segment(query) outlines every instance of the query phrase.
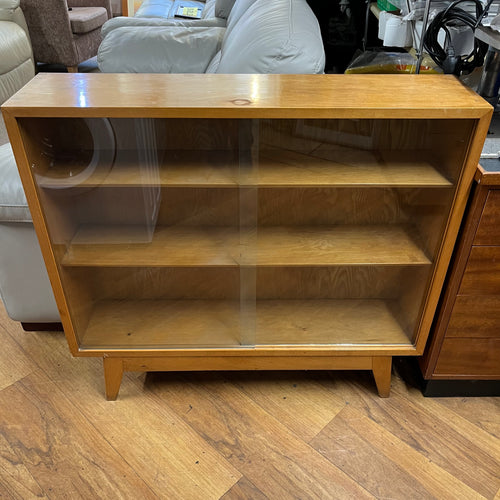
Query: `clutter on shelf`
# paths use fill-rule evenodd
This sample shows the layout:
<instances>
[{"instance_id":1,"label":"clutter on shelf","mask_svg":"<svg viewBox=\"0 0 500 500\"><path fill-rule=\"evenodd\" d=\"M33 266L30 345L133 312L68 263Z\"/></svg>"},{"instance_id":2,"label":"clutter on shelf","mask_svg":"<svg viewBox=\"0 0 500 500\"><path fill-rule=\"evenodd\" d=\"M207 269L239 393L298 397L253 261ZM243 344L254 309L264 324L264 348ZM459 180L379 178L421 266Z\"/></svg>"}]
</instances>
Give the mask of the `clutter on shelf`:
<instances>
[{"instance_id":1,"label":"clutter on shelf","mask_svg":"<svg viewBox=\"0 0 500 500\"><path fill-rule=\"evenodd\" d=\"M445 73L461 75L470 73L474 68L482 66L487 49L486 44L474 36L476 30L479 25L488 26L500 26L499 6L500 0L458 0L454 1L408 0L379 0L376 7L379 20L378 36L386 47L414 48L418 53L423 49Z\"/></svg>"},{"instance_id":2,"label":"clutter on shelf","mask_svg":"<svg viewBox=\"0 0 500 500\"><path fill-rule=\"evenodd\" d=\"M344 73L349 74L368 73L375 74L415 74L418 62L415 51L405 52L389 52L377 50L368 50L363 52L359 51L355 56ZM421 63L420 68L420 74L426 73L431 74L442 73L441 69L429 58Z\"/></svg>"}]
</instances>

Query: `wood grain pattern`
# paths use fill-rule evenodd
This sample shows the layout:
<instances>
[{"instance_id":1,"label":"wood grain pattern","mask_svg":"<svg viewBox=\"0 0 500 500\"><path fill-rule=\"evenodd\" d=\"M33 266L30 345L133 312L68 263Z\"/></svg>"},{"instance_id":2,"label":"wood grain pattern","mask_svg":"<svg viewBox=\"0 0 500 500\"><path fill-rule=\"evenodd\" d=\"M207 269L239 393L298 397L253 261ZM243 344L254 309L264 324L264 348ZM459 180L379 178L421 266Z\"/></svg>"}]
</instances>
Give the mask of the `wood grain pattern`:
<instances>
[{"instance_id":1,"label":"wood grain pattern","mask_svg":"<svg viewBox=\"0 0 500 500\"><path fill-rule=\"evenodd\" d=\"M105 357L103 359L104 370L105 386L105 392L107 401L112 401L116 400L118 394L122 379L123 375L123 361L120 359Z\"/></svg>"},{"instance_id":2,"label":"wood grain pattern","mask_svg":"<svg viewBox=\"0 0 500 500\"><path fill-rule=\"evenodd\" d=\"M385 398L389 397L391 384L391 377L392 357L388 356L379 356L373 358L372 370L373 374L380 397Z\"/></svg>"},{"instance_id":3,"label":"wood grain pattern","mask_svg":"<svg viewBox=\"0 0 500 500\"><path fill-rule=\"evenodd\" d=\"M238 170L234 151L207 151L203 150L187 151L175 151L159 152L159 156L165 156L165 161L161 166L157 164L157 184L164 186L189 187L236 187L238 180ZM111 170L96 170L95 173L80 183L80 187L130 187L151 185L152 180L144 175L138 164L137 159L128 154L121 162L116 161ZM74 181L68 175L69 168L59 167L44 172L44 176L39 179L38 186L47 189L61 188L66 184L67 189L74 185Z\"/></svg>"},{"instance_id":4,"label":"wood grain pattern","mask_svg":"<svg viewBox=\"0 0 500 500\"><path fill-rule=\"evenodd\" d=\"M240 301L200 301L196 300L174 301L157 301L125 300L123 301L102 301L95 305L87 328L82 334L82 346L86 348L98 347L103 348L132 347L141 348L158 348L170 346L209 346L240 346Z\"/></svg>"},{"instance_id":5,"label":"wood grain pattern","mask_svg":"<svg viewBox=\"0 0 500 500\"><path fill-rule=\"evenodd\" d=\"M44 474L44 481L39 481L42 489L49 497L64 496L65 489L57 496L58 490L50 490L55 484L64 485L73 471L78 472L78 463L74 458L80 447L86 447L88 460L93 460L97 469L101 463L101 448L106 444L112 463L102 471L90 467L80 473L96 490L96 494L86 494L90 486L78 491L79 481L74 481L75 497L98 498L105 496L112 498L119 494L126 498L162 498L167 490L175 498L218 499L243 476L175 414L164 401L153 397L143 398L144 388L129 374L125 374L121 390L122 398L112 404L102 397L102 361L91 357L82 362L69 354L64 336L60 334L48 333L24 335L18 325L8 319L2 306L0 312L0 325L8 324L10 334L18 338L24 351L29 355L37 371L30 383L40 387L39 392L27 386L23 398L12 398L10 394L0 390L0 428L3 435L10 435L3 414L8 416L13 431L20 435L29 432L34 440L44 440L53 445L43 448L42 462L37 465L35 451L25 448L22 456L14 456L14 464L25 464L36 469L35 479ZM133 487L127 477L120 477L124 464L145 487L144 491ZM114 492L100 494L107 484L106 473L119 483ZM43 464L51 465L50 473L38 468ZM1 343L7 333L0 329ZM24 417L17 418L17 412L22 413ZM9 405L16 404L16 412ZM40 416L34 420L34 411ZM15 491L24 491L20 486Z\"/></svg>"},{"instance_id":6,"label":"wood grain pattern","mask_svg":"<svg viewBox=\"0 0 500 500\"><path fill-rule=\"evenodd\" d=\"M0 494L6 498L18 500L39 498L46 499L50 498L44 492L44 490L29 471L26 465L18 457L15 450L3 435L0 438L0 448L1 452L0 461Z\"/></svg>"},{"instance_id":7,"label":"wood grain pattern","mask_svg":"<svg viewBox=\"0 0 500 500\"><path fill-rule=\"evenodd\" d=\"M393 393L405 397L397 404L398 410L413 408L409 413L419 419L421 427L412 429L411 424L404 421L403 429L397 431L396 427L400 421L398 416L391 432L421 450L425 455L486 498L491 498L500 484L497 464L500 459L500 442L493 433L485 432L478 420L492 423L490 428L495 429L495 423L500 424L498 417L499 398L425 398L416 386L394 376ZM473 400L476 404L476 424L471 423L473 418L468 419L461 416L462 410L465 415ZM383 425L396 416L394 412L387 420L376 417ZM423 434L419 433L422 428L430 429ZM410 407L406 407L406 401L411 401ZM476 459L471 457L477 453ZM432 429L426 426L432 424ZM459 403L455 406L452 402Z\"/></svg>"},{"instance_id":8,"label":"wood grain pattern","mask_svg":"<svg viewBox=\"0 0 500 500\"><path fill-rule=\"evenodd\" d=\"M380 452L369 437L361 436L357 427L360 425L359 417L354 420L351 415L346 415L342 410L332 421L316 438L311 441L311 445L338 467L355 480L376 498L408 498L431 499L437 498L426 487L426 481L413 477L407 473L404 465Z\"/></svg>"},{"instance_id":9,"label":"wood grain pattern","mask_svg":"<svg viewBox=\"0 0 500 500\"><path fill-rule=\"evenodd\" d=\"M412 151L404 159L392 152L362 151L353 148L334 152L330 158L325 159L326 153L321 154L321 150L316 150L308 155L280 149L268 150L260 150L257 168L255 184L261 187L279 186L283 187L304 186L312 187L331 186L351 187L356 186L378 186L447 187L451 186L450 181L444 177L432 166L428 163L416 160Z\"/></svg>"},{"instance_id":10,"label":"wood grain pattern","mask_svg":"<svg viewBox=\"0 0 500 500\"><path fill-rule=\"evenodd\" d=\"M14 112L19 116L32 114L35 108L38 116L65 116L150 117L245 118L373 118L375 111L380 118L477 118L491 115L491 107L475 93L450 76L434 75L405 75L404 80L398 75L323 75L235 75L207 74L201 79L199 75L109 74L81 74L73 75L50 73L42 73L4 104L5 114ZM378 92L366 92L366 88L377 88Z\"/></svg>"},{"instance_id":11,"label":"wood grain pattern","mask_svg":"<svg viewBox=\"0 0 500 500\"><path fill-rule=\"evenodd\" d=\"M500 229L497 221L500 219L500 190L496 189L490 189L488 193L486 201L474 240L474 244L479 246L484 245L500 245Z\"/></svg>"},{"instance_id":12,"label":"wood grain pattern","mask_svg":"<svg viewBox=\"0 0 500 500\"><path fill-rule=\"evenodd\" d=\"M429 220L432 213L440 213L435 209L440 206L450 190L437 188L429 190L418 189L403 189L371 187L367 189L362 187L340 188L296 188L290 189L267 188L258 190L258 224L267 226L286 225L381 224L397 224L416 223L425 214ZM409 210L412 205L417 205L421 214L415 214ZM429 233L424 229L423 234Z\"/></svg>"},{"instance_id":13,"label":"wood grain pattern","mask_svg":"<svg viewBox=\"0 0 500 500\"><path fill-rule=\"evenodd\" d=\"M500 477L497 470L498 452L498 440L488 442L488 436L479 429L467 426L466 421L462 429L461 420L452 413L450 415L451 423L449 428L446 420L448 413L442 413L442 406L430 398L424 398L419 390L406 381L393 377L392 398L375 400L366 398L363 391L351 380L348 387L340 387L337 393L350 403L342 413L348 410L351 423L356 426L358 435L364 436L368 443L403 468L411 476L423 484L437 498L453 498L454 493L459 498L492 498L500 484ZM376 422L386 431L372 436L374 428L370 429L370 421ZM323 440L321 432L315 439L318 444L325 442L328 447L327 436ZM335 418L322 432L327 432L329 427L335 427ZM445 472L441 481L437 479L441 474L441 470ZM399 397L393 398L395 394L404 395L403 400ZM413 455L413 450L418 450L420 455Z\"/></svg>"},{"instance_id":14,"label":"wood grain pattern","mask_svg":"<svg viewBox=\"0 0 500 500\"><path fill-rule=\"evenodd\" d=\"M450 426L458 432L462 432L470 436L474 435L474 441L489 451L492 457L500 461L500 447L497 440L500 439L500 421L498 414L500 400L494 397L470 398L463 397L461 398L439 398L441 416L446 414ZM424 408L428 411L430 405L426 407ZM497 438L492 440L491 436Z\"/></svg>"},{"instance_id":15,"label":"wood grain pattern","mask_svg":"<svg viewBox=\"0 0 500 500\"><path fill-rule=\"evenodd\" d=\"M295 372L196 374L125 374L119 399L111 404L102 398L102 364L98 358L72 358L62 333L23 332L19 324L9 319L0 303L0 346L9 338L16 342L31 364L33 376L0 390L0 493L8 499L57 498L72 494L72 498L114 498L122 493L122 498L164 498L166 494L175 498L211 499L318 498L447 498L447 496L494 499L499 489L500 441L499 398L424 398L418 389L396 369L390 399L379 399L369 372ZM86 470L80 470L74 455L88 449ZM113 473L119 487L106 495L107 480ZM129 470L151 491L133 488ZM111 462L102 472L104 449ZM119 471L127 465L127 477L122 478ZM346 479L358 487L357 491L345 484ZM450 493L441 491L451 484ZM339 491L333 483L344 485Z\"/></svg>"},{"instance_id":16,"label":"wood grain pattern","mask_svg":"<svg viewBox=\"0 0 500 500\"><path fill-rule=\"evenodd\" d=\"M335 153L330 161L321 157L317 151L308 155L281 149L259 151L253 172L241 178L237 150L196 150L160 151L158 156L166 158L162 164L158 164L157 181L160 186L193 187L233 187L243 184L250 183L260 187L280 187L307 186L311 187L332 186L379 186L450 187L451 183L432 166L426 162L415 160L415 153L411 152L403 159L390 152L385 153L350 150ZM137 158L129 156L120 161L116 161L112 169L97 170L90 176L79 184L80 187L118 187L151 185L152 180L141 171ZM38 184L41 188L50 189L74 186L74 180L67 174L72 169L70 165L55 165L45 170L38 180ZM87 165L90 159L85 162L83 158L81 163Z\"/></svg>"},{"instance_id":17,"label":"wood grain pattern","mask_svg":"<svg viewBox=\"0 0 500 500\"><path fill-rule=\"evenodd\" d=\"M162 348L186 346L195 347L239 347L244 338L250 338L257 345L378 345L385 344L411 348L411 343L393 316L387 304L379 300L351 300L259 301L256 306L257 332L251 331L251 326L240 322L240 301L201 301L197 300L173 301L162 300L108 301L98 302L94 307L88 328L82 334L82 346L86 348Z\"/></svg>"},{"instance_id":18,"label":"wood grain pattern","mask_svg":"<svg viewBox=\"0 0 500 500\"><path fill-rule=\"evenodd\" d=\"M249 481L245 477L237 483L221 497L221 500L244 500L250 498L254 500L266 500L268 497L265 495Z\"/></svg>"},{"instance_id":19,"label":"wood grain pattern","mask_svg":"<svg viewBox=\"0 0 500 500\"><path fill-rule=\"evenodd\" d=\"M438 360L434 372L436 378L440 378L485 379L500 379L500 338L445 338L442 344Z\"/></svg>"},{"instance_id":20,"label":"wood grain pattern","mask_svg":"<svg viewBox=\"0 0 500 500\"><path fill-rule=\"evenodd\" d=\"M189 375L187 379L169 375L168 383L163 383L160 375L150 376L146 382L152 391L160 397L168 400L173 409L177 412L201 435L231 463L235 465L264 495L279 498L372 498L364 490L321 455L296 437L284 426L231 384L223 384L216 374L203 374L199 376ZM210 388L210 395L204 394L203 388Z\"/></svg>"},{"instance_id":21,"label":"wood grain pattern","mask_svg":"<svg viewBox=\"0 0 500 500\"><path fill-rule=\"evenodd\" d=\"M154 495L146 484L82 415L48 379L43 372L39 371L0 393L0 425L4 431L4 437L13 453L12 461L21 461L26 464L28 470L43 490L57 496L69 495L75 498L83 496L91 498L133 494L152 499ZM54 473L59 467L63 468L65 477Z\"/></svg>"},{"instance_id":22,"label":"wood grain pattern","mask_svg":"<svg viewBox=\"0 0 500 500\"><path fill-rule=\"evenodd\" d=\"M402 441L396 440L391 433L378 430L374 436L376 427L371 419L354 409L347 406L338 416L355 434L377 450L377 454L381 453L385 460L389 460L405 471L411 478L409 487L422 491L422 486L418 484L425 477L425 488L427 492L424 497L431 497L446 499L478 499L483 498L471 488L437 465L416 452L408 445ZM329 436L328 427L334 427L335 418L330 425L316 438L313 445L317 446L320 451L328 456L333 453L327 451L329 442L336 434ZM360 481L374 488L374 480L379 484L377 477L372 475L377 472L372 467L371 475L366 471L368 478L363 480L360 476ZM370 462L365 459L364 463Z\"/></svg>"},{"instance_id":23,"label":"wood grain pattern","mask_svg":"<svg viewBox=\"0 0 500 500\"><path fill-rule=\"evenodd\" d=\"M459 337L470 338L500 338L500 296L477 296L459 295L456 299L446 333L447 338Z\"/></svg>"},{"instance_id":24,"label":"wood grain pattern","mask_svg":"<svg viewBox=\"0 0 500 500\"><path fill-rule=\"evenodd\" d=\"M119 300L150 300L167 299L174 300L203 299L207 300L214 299L222 300L227 299L238 300L240 295L240 270L236 267L219 268L179 267L169 268L165 267L157 268L132 267L120 268L97 267L91 268L85 267L67 268L68 274L74 274L76 279L84 282L90 291L93 301L110 299Z\"/></svg>"},{"instance_id":25,"label":"wood grain pattern","mask_svg":"<svg viewBox=\"0 0 500 500\"><path fill-rule=\"evenodd\" d=\"M402 299L409 291L405 284L410 282L421 292L422 283L426 282L431 266L373 266L287 267L262 267L257 269L256 284L256 295L258 299Z\"/></svg>"},{"instance_id":26,"label":"wood grain pattern","mask_svg":"<svg viewBox=\"0 0 500 500\"><path fill-rule=\"evenodd\" d=\"M344 406L344 402L339 397L316 382L312 376L307 378L302 375L278 372L260 372L256 373L238 372L231 375L231 382L267 412L287 427L307 443L318 434Z\"/></svg>"},{"instance_id":27,"label":"wood grain pattern","mask_svg":"<svg viewBox=\"0 0 500 500\"><path fill-rule=\"evenodd\" d=\"M315 266L372 264L427 265L431 262L420 249L411 234L411 228L395 226L337 226L327 227L262 227L257 230L247 246L246 242L240 247L240 232L237 228L223 227L157 227L150 243L145 242L143 227L131 226L82 226L75 236L62 262L66 266L109 266L113 267L132 266L226 266L248 265L273 266Z\"/></svg>"},{"instance_id":28,"label":"wood grain pattern","mask_svg":"<svg viewBox=\"0 0 500 500\"><path fill-rule=\"evenodd\" d=\"M4 336L4 340L0 351L0 390L7 387L33 372L33 367L31 366L25 354L16 342L15 342L9 337Z\"/></svg>"},{"instance_id":29,"label":"wood grain pattern","mask_svg":"<svg viewBox=\"0 0 500 500\"><path fill-rule=\"evenodd\" d=\"M458 175L456 192L451 208L451 212L445 225L442 241L439 245L438 256L434 273L430 285L428 294L424 302L423 312L419 332L416 338L416 349L419 354L424 353L425 343L432 324L434 313L436 309L448 266L451 258L463 215L467 204L470 187L472 183L489 125L491 115L485 115L478 120L477 124L472 127L471 134L468 141L467 157L462 162L463 167ZM426 332L423 336L420 332Z\"/></svg>"},{"instance_id":30,"label":"wood grain pattern","mask_svg":"<svg viewBox=\"0 0 500 500\"><path fill-rule=\"evenodd\" d=\"M439 307L428 345L423 356L419 361L424 376L427 380L433 373L441 345L446 334L461 283L463 274L466 268L472 245L488 193L488 188L474 183L470 195L470 203L463 222L463 229L459 237L448 274L448 279L446 287L443 291L443 298ZM480 166L475 173L480 173ZM468 300L464 296L462 300Z\"/></svg>"},{"instance_id":31,"label":"wood grain pattern","mask_svg":"<svg viewBox=\"0 0 500 500\"><path fill-rule=\"evenodd\" d=\"M500 246L473 246L471 250L467 264L458 293L460 295L500 295Z\"/></svg>"},{"instance_id":32,"label":"wood grain pattern","mask_svg":"<svg viewBox=\"0 0 500 500\"><path fill-rule=\"evenodd\" d=\"M411 282L421 292L420 288L427 280L430 266L342 266L318 267L265 267L256 270L256 299L402 299L409 291L405 284ZM111 299L238 299L240 295L240 269L236 267L213 268L207 267L164 267L158 268L128 267L124 268L94 267L66 268L66 274L75 274L75 279L86 284L94 300Z\"/></svg>"}]
</instances>

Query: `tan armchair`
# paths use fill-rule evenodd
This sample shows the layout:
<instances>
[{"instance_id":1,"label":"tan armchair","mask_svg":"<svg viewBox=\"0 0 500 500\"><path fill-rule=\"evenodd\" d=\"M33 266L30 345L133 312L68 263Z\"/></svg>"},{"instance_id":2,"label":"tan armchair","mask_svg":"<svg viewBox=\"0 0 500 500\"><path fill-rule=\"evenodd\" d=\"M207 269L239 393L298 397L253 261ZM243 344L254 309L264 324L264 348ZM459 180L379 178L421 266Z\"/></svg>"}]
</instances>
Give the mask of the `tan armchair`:
<instances>
[{"instance_id":1,"label":"tan armchair","mask_svg":"<svg viewBox=\"0 0 500 500\"><path fill-rule=\"evenodd\" d=\"M96 55L101 41L101 25L113 16L109 0L21 0L20 4L27 22L35 60L39 62L54 64L61 64L67 67L69 72L77 72L78 64Z\"/></svg>"}]
</instances>

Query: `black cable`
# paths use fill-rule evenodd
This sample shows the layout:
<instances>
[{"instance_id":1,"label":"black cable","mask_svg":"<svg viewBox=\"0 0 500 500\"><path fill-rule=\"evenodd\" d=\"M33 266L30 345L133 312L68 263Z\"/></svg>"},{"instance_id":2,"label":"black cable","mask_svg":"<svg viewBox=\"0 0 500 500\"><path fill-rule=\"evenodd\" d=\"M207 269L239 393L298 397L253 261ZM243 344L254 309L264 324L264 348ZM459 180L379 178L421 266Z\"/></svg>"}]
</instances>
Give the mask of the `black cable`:
<instances>
[{"instance_id":1,"label":"black cable","mask_svg":"<svg viewBox=\"0 0 500 500\"><path fill-rule=\"evenodd\" d=\"M455 54L454 48L451 42L451 35L449 29L452 26L468 26L474 32L493 1L489 1L485 10L479 0L456 0L445 9L437 14L426 30L424 36L424 47L434 61L447 73L458 75L470 73L476 67L482 66L488 45L474 37L474 48L469 54L460 56ZM469 3L474 2L476 10L476 17L462 9L456 6L465 2ZM445 40L443 48L438 41L438 34L441 29L445 31Z\"/></svg>"}]
</instances>

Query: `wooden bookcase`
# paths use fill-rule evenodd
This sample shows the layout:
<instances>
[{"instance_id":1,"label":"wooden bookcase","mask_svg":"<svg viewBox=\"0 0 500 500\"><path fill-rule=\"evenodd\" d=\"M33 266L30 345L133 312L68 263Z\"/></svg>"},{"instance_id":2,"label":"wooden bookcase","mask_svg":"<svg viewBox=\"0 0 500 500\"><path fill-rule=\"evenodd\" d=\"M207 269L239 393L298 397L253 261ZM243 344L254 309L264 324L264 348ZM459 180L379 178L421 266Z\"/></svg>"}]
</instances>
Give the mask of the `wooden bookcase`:
<instances>
[{"instance_id":1,"label":"wooden bookcase","mask_svg":"<svg viewBox=\"0 0 500 500\"><path fill-rule=\"evenodd\" d=\"M491 106L450 76L335 75L207 75L41 74L5 104L3 112L72 355L103 357L107 398L116 399L123 371L177 370L372 369L380 396L389 396L392 356L422 354L492 112Z\"/></svg>"}]
</instances>

